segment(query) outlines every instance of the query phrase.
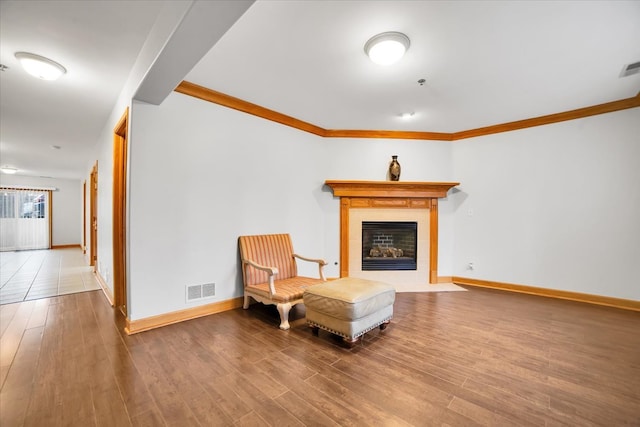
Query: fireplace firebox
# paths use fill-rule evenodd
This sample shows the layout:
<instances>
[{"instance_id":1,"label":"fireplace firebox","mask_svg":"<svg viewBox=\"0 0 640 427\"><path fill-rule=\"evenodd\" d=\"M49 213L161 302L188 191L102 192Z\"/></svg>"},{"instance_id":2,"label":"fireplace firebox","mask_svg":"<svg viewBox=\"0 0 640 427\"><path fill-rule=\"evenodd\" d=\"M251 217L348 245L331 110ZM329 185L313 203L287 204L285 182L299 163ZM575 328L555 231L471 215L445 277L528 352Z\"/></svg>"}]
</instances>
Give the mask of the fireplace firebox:
<instances>
[{"instance_id":1,"label":"fireplace firebox","mask_svg":"<svg viewBox=\"0 0 640 427\"><path fill-rule=\"evenodd\" d=\"M388 270L417 270L417 222L390 222L362 222L362 271Z\"/></svg>"}]
</instances>

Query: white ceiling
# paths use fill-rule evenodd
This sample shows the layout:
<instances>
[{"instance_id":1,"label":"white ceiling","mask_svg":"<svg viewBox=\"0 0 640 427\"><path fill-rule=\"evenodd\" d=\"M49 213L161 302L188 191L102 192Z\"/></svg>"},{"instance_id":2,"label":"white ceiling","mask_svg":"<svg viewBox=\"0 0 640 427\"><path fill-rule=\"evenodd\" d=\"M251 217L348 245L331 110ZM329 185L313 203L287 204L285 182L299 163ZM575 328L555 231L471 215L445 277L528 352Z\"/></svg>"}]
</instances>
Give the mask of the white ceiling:
<instances>
[{"instance_id":1,"label":"white ceiling","mask_svg":"<svg viewBox=\"0 0 640 427\"><path fill-rule=\"evenodd\" d=\"M625 64L640 61L640 2L636 1L361 1L257 1L183 79L329 129L409 130L439 132L454 132L565 111L635 96L640 89L640 74L619 78ZM161 1L68 1L0 1L0 62L12 68L1 75L0 165L12 164L31 175L84 178L96 141L161 6ZM387 68L368 61L362 48L369 37L384 31L401 31L411 38L411 47L400 63ZM24 74L12 54L21 50L44 55L65 65L70 72L57 83L38 81ZM413 121L401 121L398 114L415 111ZM423 77L427 81L422 87L416 82ZM50 145L61 145L61 150L51 150Z\"/></svg>"},{"instance_id":2,"label":"white ceiling","mask_svg":"<svg viewBox=\"0 0 640 427\"><path fill-rule=\"evenodd\" d=\"M453 132L564 111L634 96L640 89L640 75L618 78L624 65L640 60L640 2L547 1L265 1L254 4L186 78L190 81L329 129L372 129ZM374 64L364 54L363 46L371 36L386 31L401 31L411 39L410 49L399 64L387 67ZM414 120L404 123L398 116L401 112L415 112ZM423 87L416 83L420 78L427 79Z\"/></svg>"},{"instance_id":3,"label":"white ceiling","mask_svg":"<svg viewBox=\"0 0 640 427\"><path fill-rule=\"evenodd\" d=\"M10 68L0 74L0 165L10 165L18 168L20 174L61 178L84 178L93 157L96 140L101 133L161 7L162 2L118 1L16 1L0 0L0 62ZM54 82L35 79L24 72L14 55L18 50L34 53L50 58L67 68L67 74ZM60 146L59 150L51 149L52 144Z\"/></svg>"}]
</instances>

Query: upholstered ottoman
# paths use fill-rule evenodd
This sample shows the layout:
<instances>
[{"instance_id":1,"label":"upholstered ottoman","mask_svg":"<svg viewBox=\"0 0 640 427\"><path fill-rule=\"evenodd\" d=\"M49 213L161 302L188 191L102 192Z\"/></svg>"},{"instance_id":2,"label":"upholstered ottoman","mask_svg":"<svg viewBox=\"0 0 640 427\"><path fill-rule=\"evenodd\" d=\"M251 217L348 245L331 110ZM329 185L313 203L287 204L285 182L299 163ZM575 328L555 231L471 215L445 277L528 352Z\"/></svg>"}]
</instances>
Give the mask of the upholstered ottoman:
<instances>
[{"instance_id":1,"label":"upholstered ottoman","mask_svg":"<svg viewBox=\"0 0 640 427\"><path fill-rule=\"evenodd\" d=\"M308 287L304 292L303 299L306 309L306 322L317 336L318 327L343 337L348 344L353 345L365 333L377 327L383 331L393 316L393 304L395 300L395 290L393 286L385 283L355 278L344 278Z\"/></svg>"}]
</instances>

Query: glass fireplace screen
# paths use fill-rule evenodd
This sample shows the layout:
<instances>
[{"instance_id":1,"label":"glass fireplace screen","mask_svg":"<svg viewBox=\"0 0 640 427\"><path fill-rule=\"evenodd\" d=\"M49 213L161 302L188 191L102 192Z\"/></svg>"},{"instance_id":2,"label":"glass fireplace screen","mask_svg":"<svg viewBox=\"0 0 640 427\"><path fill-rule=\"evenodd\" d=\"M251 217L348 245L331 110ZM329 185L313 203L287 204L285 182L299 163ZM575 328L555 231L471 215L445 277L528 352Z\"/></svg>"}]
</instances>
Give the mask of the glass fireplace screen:
<instances>
[{"instance_id":1,"label":"glass fireplace screen","mask_svg":"<svg viewBox=\"0 0 640 427\"><path fill-rule=\"evenodd\" d=\"M417 222L362 222L362 271L386 270L417 270Z\"/></svg>"}]
</instances>

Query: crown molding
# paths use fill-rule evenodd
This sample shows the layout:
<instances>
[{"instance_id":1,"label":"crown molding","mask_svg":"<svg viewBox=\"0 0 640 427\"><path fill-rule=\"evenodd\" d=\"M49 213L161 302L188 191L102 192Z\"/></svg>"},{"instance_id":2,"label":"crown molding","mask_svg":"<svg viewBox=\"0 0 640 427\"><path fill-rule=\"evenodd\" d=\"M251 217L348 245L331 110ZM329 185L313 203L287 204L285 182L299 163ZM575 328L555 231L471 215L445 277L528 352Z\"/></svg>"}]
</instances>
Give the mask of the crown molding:
<instances>
[{"instance_id":1,"label":"crown molding","mask_svg":"<svg viewBox=\"0 0 640 427\"><path fill-rule=\"evenodd\" d=\"M187 95L246 113L314 134L320 136L325 137L326 130L314 125L266 108L214 90L185 81L182 81L174 91Z\"/></svg>"},{"instance_id":2,"label":"crown molding","mask_svg":"<svg viewBox=\"0 0 640 427\"><path fill-rule=\"evenodd\" d=\"M640 92L633 97L601 104L533 118L451 133L420 131L363 130L350 130L326 129L278 112L187 81L183 81L174 89L177 92L256 116L323 137L328 138L378 138L424 140L453 141L550 124L633 108L640 107Z\"/></svg>"},{"instance_id":3,"label":"crown molding","mask_svg":"<svg viewBox=\"0 0 640 427\"><path fill-rule=\"evenodd\" d=\"M447 141L451 141L453 134L436 132L410 131L375 130L340 130L330 129L325 131L324 137L339 138L379 138L402 139L430 140Z\"/></svg>"},{"instance_id":4,"label":"crown molding","mask_svg":"<svg viewBox=\"0 0 640 427\"><path fill-rule=\"evenodd\" d=\"M564 121L574 120L591 116L613 112L631 108L640 107L640 96L636 95L635 97L620 100L558 113L491 126L458 132L452 133L452 141L493 134L556 123Z\"/></svg>"}]
</instances>

